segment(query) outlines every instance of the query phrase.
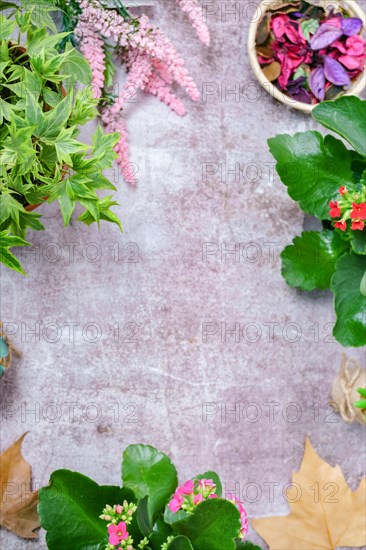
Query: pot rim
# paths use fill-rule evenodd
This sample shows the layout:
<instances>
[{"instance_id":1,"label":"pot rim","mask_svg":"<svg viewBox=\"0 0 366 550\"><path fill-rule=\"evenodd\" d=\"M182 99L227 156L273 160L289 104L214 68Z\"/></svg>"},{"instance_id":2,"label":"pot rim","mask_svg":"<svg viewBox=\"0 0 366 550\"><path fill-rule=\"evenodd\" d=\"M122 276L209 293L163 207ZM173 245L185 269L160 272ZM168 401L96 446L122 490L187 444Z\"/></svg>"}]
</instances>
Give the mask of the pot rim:
<instances>
[{"instance_id":1,"label":"pot rim","mask_svg":"<svg viewBox=\"0 0 366 550\"><path fill-rule=\"evenodd\" d=\"M264 74L257 58L256 45L256 36L259 23L264 15L273 5L278 4L278 0L262 0L258 6L256 12L259 10L259 15L253 18L249 27L248 43L247 44L249 59L252 69L258 81L265 90L273 97L282 103L300 111L310 114L317 104L311 105L297 101L282 92L271 82L267 78ZM364 30L366 27L366 16L365 12L355 0L343 0L341 3L349 10L350 14L359 18L363 21ZM366 72L364 68L362 73L352 84L349 90L347 90L341 95L358 95L366 88ZM340 4L339 0L330 0L328 6L334 6Z\"/></svg>"}]
</instances>

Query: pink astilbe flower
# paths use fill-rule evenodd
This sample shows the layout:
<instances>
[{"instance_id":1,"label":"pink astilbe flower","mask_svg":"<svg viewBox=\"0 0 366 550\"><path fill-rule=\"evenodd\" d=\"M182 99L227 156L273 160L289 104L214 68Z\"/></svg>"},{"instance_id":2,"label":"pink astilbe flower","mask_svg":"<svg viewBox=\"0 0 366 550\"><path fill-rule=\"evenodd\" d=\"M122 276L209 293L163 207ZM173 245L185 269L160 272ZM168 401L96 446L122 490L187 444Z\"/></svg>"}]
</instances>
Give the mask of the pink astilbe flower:
<instances>
[{"instance_id":1,"label":"pink astilbe flower","mask_svg":"<svg viewBox=\"0 0 366 550\"><path fill-rule=\"evenodd\" d=\"M127 80L123 87L122 91L111 108L111 113L115 114L122 110L126 101L131 97L131 90L133 93L139 89L143 91L145 90L152 73L152 65L148 57L144 54L134 54L132 59L128 62L129 72Z\"/></svg>"},{"instance_id":2,"label":"pink astilbe flower","mask_svg":"<svg viewBox=\"0 0 366 550\"><path fill-rule=\"evenodd\" d=\"M105 126L106 133L118 132L120 134L120 138L114 149L118 156L116 161L120 168L126 182L135 185L137 181L134 175L133 165L129 162L128 134L124 122L120 113L116 114L112 114L110 108L106 108L102 113L102 120Z\"/></svg>"},{"instance_id":3,"label":"pink astilbe flower","mask_svg":"<svg viewBox=\"0 0 366 550\"><path fill-rule=\"evenodd\" d=\"M202 7L199 6L198 0L176 0L181 9L187 14L192 24L192 25L201 41L206 45L210 45L210 35L209 30L206 24L203 19L203 14Z\"/></svg>"},{"instance_id":4,"label":"pink astilbe flower","mask_svg":"<svg viewBox=\"0 0 366 550\"><path fill-rule=\"evenodd\" d=\"M182 101L173 94L170 87L166 83L159 75L153 75L146 87L145 91L157 97L168 106L175 112L180 116L184 116L186 114L186 110L184 105Z\"/></svg>"},{"instance_id":5,"label":"pink astilbe flower","mask_svg":"<svg viewBox=\"0 0 366 550\"><path fill-rule=\"evenodd\" d=\"M200 93L186 67L183 59L171 42L160 29L151 23L144 14L136 19L125 19L114 9L104 9L98 0L79 0L81 11L75 31L75 35L80 43L80 49L91 65L93 77L94 95L99 99L103 95L105 64L104 41L111 41L115 42L115 52L127 71L127 80L118 96L112 105L103 106L102 119L109 132L117 131L122 136L115 149L118 155L118 163L126 180L131 183L135 183L132 167L128 160L127 132L121 117L129 98L138 90L144 91L157 97L180 116L186 115L186 111L182 101L175 94L172 87L175 83L181 86L194 101L200 100ZM202 18L202 13L196 0L177 0L180 6L188 15L203 42L208 44L209 38L208 29Z\"/></svg>"},{"instance_id":6,"label":"pink astilbe flower","mask_svg":"<svg viewBox=\"0 0 366 550\"><path fill-rule=\"evenodd\" d=\"M91 66L92 76L93 96L96 98L101 98L105 80L104 74L105 68L105 59L104 42L102 38L100 37L93 24L86 20L82 19L75 30L75 35L80 43L80 50Z\"/></svg>"}]
</instances>

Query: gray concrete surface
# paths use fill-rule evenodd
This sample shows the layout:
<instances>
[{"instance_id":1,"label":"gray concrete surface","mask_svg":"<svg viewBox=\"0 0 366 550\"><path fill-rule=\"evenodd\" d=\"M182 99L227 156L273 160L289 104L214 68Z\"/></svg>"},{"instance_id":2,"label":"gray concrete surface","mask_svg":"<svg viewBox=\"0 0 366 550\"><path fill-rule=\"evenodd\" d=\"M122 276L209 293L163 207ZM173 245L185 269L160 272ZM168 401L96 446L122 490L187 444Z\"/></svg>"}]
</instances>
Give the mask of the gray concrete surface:
<instances>
[{"instance_id":1,"label":"gray concrete surface","mask_svg":"<svg viewBox=\"0 0 366 550\"><path fill-rule=\"evenodd\" d=\"M206 90L208 82L225 91L210 95L201 104L187 104L190 113L181 120L154 98L142 96L127 114L133 160L139 167L137 188L131 188L118 179L119 212L123 219L124 235L110 225L87 228L75 222L65 230L56 204L41 207L47 232L30 235L41 257L23 256L29 278L3 270L1 286L1 318L18 330L13 339L24 354L0 382L2 413L1 445L3 450L24 432L29 431L22 450L33 469L35 487L46 484L52 471L61 467L81 471L103 484L119 482L121 452L128 444L140 442L151 444L170 454L183 480L209 468L219 471L227 490L236 490L245 500L250 517L284 514L289 510L281 491L301 462L306 434L323 458L341 467L349 484L355 489L364 471L363 427L343 423L327 404L344 349L329 337L334 316L330 293L305 294L288 288L280 274L279 252L304 226L304 217L274 173L274 164L267 147L266 138L282 132L290 133L317 127L310 118L276 103L255 84L246 53L247 27L255 4L241 2L238 14L224 17L225 3L217 3L218 13L207 18L212 31L212 47L202 48L185 18L172 2L161 2L150 12L179 46L196 81ZM23 541L5 530L0 530L1 549L16 550L46 549L43 532L38 542ZM221 246L231 249L240 242L240 261L230 254L221 256ZM219 173L203 177L204 163L215 163ZM364 349L347 350L350 356L365 364ZM240 162L239 180L232 174L221 174L221 167L231 170ZM241 338L222 332L233 328L239 322ZM240 85L240 97L223 93ZM274 418L269 415L269 402L276 402ZM219 332L204 338L204 328ZM37 338L25 332L36 326ZM270 483L274 483L274 498L270 498ZM249 537L259 543L260 539L252 532ZM70 337L71 323L75 328L74 338ZM239 418L229 412L237 407Z\"/></svg>"}]
</instances>

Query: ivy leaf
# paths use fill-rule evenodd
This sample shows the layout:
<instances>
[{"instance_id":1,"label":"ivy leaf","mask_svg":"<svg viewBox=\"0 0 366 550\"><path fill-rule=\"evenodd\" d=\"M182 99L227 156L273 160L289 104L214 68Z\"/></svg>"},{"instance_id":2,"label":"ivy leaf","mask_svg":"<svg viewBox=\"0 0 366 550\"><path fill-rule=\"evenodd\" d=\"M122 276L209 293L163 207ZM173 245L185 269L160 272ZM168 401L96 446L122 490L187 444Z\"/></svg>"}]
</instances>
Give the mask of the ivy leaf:
<instances>
[{"instance_id":1,"label":"ivy leaf","mask_svg":"<svg viewBox=\"0 0 366 550\"><path fill-rule=\"evenodd\" d=\"M66 192L69 197L74 200L78 200L80 198L86 199L97 200L98 198L96 192L88 187L89 180L83 177L78 174L75 174L64 181L66 181Z\"/></svg>"},{"instance_id":2,"label":"ivy leaf","mask_svg":"<svg viewBox=\"0 0 366 550\"><path fill-rule=\"evenodd\" d=\"M295 237L292 245L288 245L281 253L282 263L282 274L288 285L308 291L316 289L329 289L331 278L335 270L335 264L339 257L349 249L348 243L342 239L337 231L331 230L324 230L321 232L314 231L308 232L303 232L301 237Z\"/></svg>"},{"instance_id":3,"label":"ivy leaf","mask_svg":"<svg viewBox=\"0 0 366 550\"><path fill-rule=\"evenodd\" d=\"M32 125L37 125L39 120L41 119L43 115L42 110L38 101L33 92L30 89L26 95L25 102L25 114L29 124Z\"/></svg>"},{"instance_id":4,"label":"ivy leaf","mask_svg":"<svg viewBox=\"0 0 366 550\"><path fill-rule=\"evenodd\" d=\"M65 49L65 53L64 60L61 66L61 72L68 76L63 81L66 90L69 91L75 84L79 82L88 86L91 82L92 76L91 67L83 55L74 48L72 46L70 42L67 42Z\"/></svg>"},{"instance_id":5,"label":"ivy leaf","mask_svg":"<svg viewBox=\"0 0 366 550\"><path fill-rule=\"evenodd\" d=\"M75 153L88 150L89 146L81 143L73 138L72 137L75 128L63 128L54 143L56 150L58 160L61 164L65 163L72 166L72 160L70 155Z\"/></svg>"},{"instance_id":6,"label":"ivy leaf","mask_svg":"<svg viewBox=\"0 0 366 550\"><path fill-rule=\"evenodd\" d=\"M4 119L10 122L13 118L14 110L15 110L15 106L10 103L6 102L5 100L0 97L0 125L2 125Z\"/></svg>"},{"instance_id":7,"label":"ivy leaf","mask_svg":"<svg viewBox=\"0 0 366 550\"><path fill-rule=\"evenodd\" d=\"M117 224L121 231L123 231L122 227L121 222L118 217L114 212L110 211L110 206L118 206L117 202L111 200L111 196L107 196L100 200L98 204L99 209L99 213L100 219L113 223ZM93 217L90 212L86 211L77 220L89 225L95 221Z\"/></svg>"},{"instance_id":8,"label":"ivy leaf","mask_svg":"<svg viewBox=\"0 0 366 550\"><path fill-rule=\"evenodd\" d=\"M352 182L354 178L351 166L352 157L350 152L341 141L330 135L323 137L319 132L309 131L296 134L292 136L286 134L277 136L268 140L269 146L272 154L277 161L276 169L283 183L287 186L289 195L295 200L299 202L301 208L307 213L323 220L330 219L328 205L329 201L336 198L339 186L343 185L353 190Z\"/></svg>"},{"instance_id":9,"label":"ivy leaf","mask_svg":"<svg viewBox=\"0 0 366 550\"><path fill-rule=\"evenodd\" d=\"M190 541L195 550L223 550L235 550L236 546L235 541L239 533L241 527L239 511L232 503L226 500L218 499L211 499L201 502L195 509L193 513L186 518L174 524L174 531L187 537Z\"/></svg>"},{"instance_id":10,"label":"ivy leaf","mask_svg":"<svg viewBox=\"0 0 366 550\"><path fill-rule=\"evenodd\" d=\"M6 265L7 267L16 271L23 274L26 274L19 261L10 251L9 248L19 246L32 246L28 242L19 237L10 235L8 231L4 230L5 231L0 231L0 261Z\"/></svg>"},{"instance_id":11,"label":"ivy leaf","mask_svg":"<svg viewBox=\"0 0 366 550\"><path fill-rule=\"evenodd\" d=\"M149 509L149 515L153 517L164 509L166 502L173 493L177 486L178 482L176 469L170 460L168 456L151 446L145 445L130 445L125 450L123 454L122 467L122 478L124 486L131 488L139 500L149 495L148 507Z\"/></svg>"},{"instance_id":12,"label":"ivy leaf","mask_svg":"<svg viewBox=\"0 0 366 550\"><path fill-rule=\"evenodd\" d=\"M176 537L175 537L169 545L167 550L194 550L189 539L186 537L181 535Z\"/></svg>"},{"instance_id":13,"label":"ivy leaf","mask_svg":"<svg viewBox=\"0 0 366 550\"><path fill-rule=\"evenodd\" d=\"M98 159L98 164L100 170L111 167L117 155L114 151L113 148L117 143L120 137L118 133L105 134L101 127L99 125L93 137L93 147L92 151L94 157Z\"/></svg>"},{"instance_id":14,"label":"ivy leaf","mask_svg":"<svg viewBox=\"0 0 366 550\"><path fill-rule=\"evenodd\" d=\"M133 493L129 489L112 486L100 486L89 478L81 474L67 470L59 470L52 473L49 485L39 491L39 505L38 510L42 527L47 531L46 539L49 550L99 550L102 544L108 544L107 523L99 518L106 504L122 503L125 499L130 502L135 501Z\"/></svg>"},{"instance_id":15,"label":"ivy leaf","mask_svg":"<svg viewBox=\"0 0 366 550\"><path fill-rule=\"evenodd\" d=\"M66 226L70 223L71 217L75 208L75 201L69 197L66 193L66 189L62 189L64 190L59 194L58 199L59 204L62 215L63 217L65 227Z\"/></svg>"},{"instance_id":16,"label":"ivy leaf","mask_svg":"<svg viewBox=\"0 0 366 550\"><path fill-rule=\"evenodd\" d=\"M0 40L3 40L11 36L15 26L14 22L10 20L5 16L1 14L0 17Z\"/></svg>"},{"instance_id":17,"label":"ivy leaf","mask_svg":"<svg viewBox=\"0 0 366 550\"><path fill-rule=\"evenodd\" d=\"M27 52L30 57L36 56L40 54L42 50L49 51L54 48L62 39L70 35L70 32L64 32L51 35L47 32L46 28L41 27L28 33Z\"/></svg>"},{"instance_id":18,"label":"ivy leaf","mask_svg":"<svg viewBox=\"0 0 366 550\"><path fill-rule=\"evenodd\" d=\"M342 345L346 347L351 346L358 347L366 344L366 297L362 295L360 287L366 268L366 256L358 255L351 252L342 256L338 261L336 265L336 270L331 281L331 290L334 294L335 308L337 316L337 320L333 330L333 334Z\"/></svg>"},{"instance_id":19,"label":"ivy leaf","mask_svg":"<svg viewBox=\"0 0 366 550\"><path fill-rule=\"evenodd\" d=\"M327 128L335 132L348 141L360 155L366 157L366 101L362 100L355 96L342 96L334 101L328 102L324 102L318 105L313 109L312 114L314 118Z\"/></svg>"},{"instance_id":20,"label":"ivy leaf","mask_svg":"<svg viewBox=\"0 0 366 550\"><path fill-rule=\"evenodd\" d=\"M14 221L20 229L19 219L19 213L25 209L20 202L15 199L11 193L2 194L0 204L0 217L2 224L12 221Z\"/></svg>"},{"instance_id":21,"label":"ivy leaf","mask_svg":"<svg viewBox=\"0 0 366 550\"><path fill-rule=\"evenodd\" d=\"M42 115L35 130L35 135L44 140L51 140L55 139L66 125L71 113L72 105L72 98L70 93L65 98L64 97L56 107L46 113L42 113Z\"/></svg>"}]
</instances>

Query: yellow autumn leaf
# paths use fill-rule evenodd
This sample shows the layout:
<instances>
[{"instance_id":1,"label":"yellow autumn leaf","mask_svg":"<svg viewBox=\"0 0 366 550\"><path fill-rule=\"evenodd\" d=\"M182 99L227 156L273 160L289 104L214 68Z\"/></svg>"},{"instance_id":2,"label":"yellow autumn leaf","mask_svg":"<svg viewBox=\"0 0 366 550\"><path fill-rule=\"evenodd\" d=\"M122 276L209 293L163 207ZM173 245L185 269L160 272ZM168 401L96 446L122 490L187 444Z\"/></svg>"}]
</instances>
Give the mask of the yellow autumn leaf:
<instances>
[{"instance_id":1,"label":"yellow autumn leaf","mask_svg":"<svg viewBox=\"0 0 366 550\"><path fill-rule=\"evenodd\" d=\"M345 479L339 465L333 467L319 457L307 438L302 464L299 471L292 474L292 485L287 494L291 512L288 516L277 516L252 520L252 526L266 542L272 550L333 550L339 547L361 547L366 545L366 501L365 497L366 485L366 478L363 478L357 490L352 492Z\"/></svg>"},{"instance_id":2,"label":"yellow autumn leaf","mask_svg":"<svg viewBox=\"0 0 366 550\"><path fill-rule=\"evenodd\" d=\"M36 538L37 534L32 531L40 527L37 511L38 496L36 492L31 492L31 468L28 462L24 458L21 452L21 445L26 434L23 434L14 444L0 455L0 489L1 493L0 512L0 525L10 530L19 536L26 538Z\"/></svg>"}]
</instances>

